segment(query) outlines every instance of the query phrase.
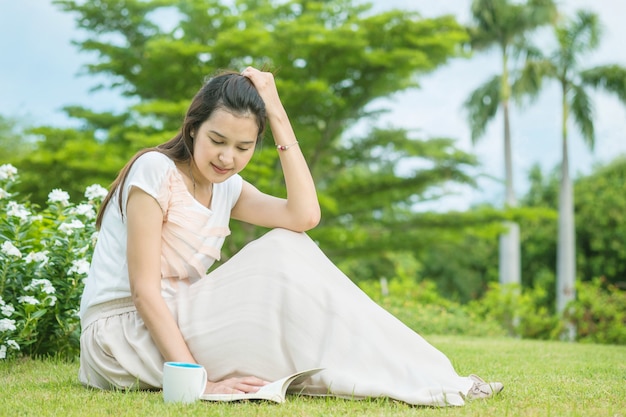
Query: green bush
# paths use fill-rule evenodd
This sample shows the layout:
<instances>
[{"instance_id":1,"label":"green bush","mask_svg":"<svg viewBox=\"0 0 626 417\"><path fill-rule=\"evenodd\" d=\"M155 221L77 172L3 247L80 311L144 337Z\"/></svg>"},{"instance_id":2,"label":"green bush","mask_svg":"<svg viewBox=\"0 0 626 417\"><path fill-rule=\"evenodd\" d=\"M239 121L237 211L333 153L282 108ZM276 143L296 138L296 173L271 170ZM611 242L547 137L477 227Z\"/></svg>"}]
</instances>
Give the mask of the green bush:
<instances>
[{"instance_id":1,"label":"green bush","mask_svg":"<svg viewBox=\"0 0 626 417\"><path fill-rule=\"evenodd\" d=\"M502 324L510 336L537 339L556 339L562 331L563 325L558 316L545 307L547 294L546 290L540 286L521 290L519 286L510 284L504 285L496 283L491 283L487 292L483 298L470 302L468 308L475 313L478 317L485 318L489 317Z\"/></svg>"},{"instance_id":2,"label":"green bush","mask_svg":"<svg viewBox=\"0 0 626 417\"><path fill-rule=\"evenodd\" d=\"M359 283L360 287L376 302L411 328L420 333L427 334L482 336L502 336L507 333L500 324L490 318L479 317L464 306L445 298L438 294L436 284L430 281L417 282L406 278L391 280L388 286L388 293L384 295L380 282L367 281Z\"/></svg>"},{"instance_id":3,"label":"green bush","mask_svg":"<svg viewBox=\"0 0 626 417\"><path fill-rule=\"evenodd\" d=\"M56 189L48 194L48 205L44 210L25 202L17 202L11 189L18 181L17 171L12 165L0 165L0 359L19 355L75 357L79 350L80 324L78 309L83 287L83 279L87 274L96 236L95 223L96 209L106 192L100 185L89 186L85 193L85 201L78 204L70 204L68 192Z\"/></svg>"},{"instance_id":4,"label":"green bush","mask_svg":"<svg viewBox=\"0 0 626 417\"><path fill-rule=\"evenodd\" d=\"M614 285L607 283L601 278L597 278L589 282L581 282L577 284L577 298L569 305L566 316L576 328L577 340L584 342L626 345L626 294Z\"/></svg>"}]
</instances>

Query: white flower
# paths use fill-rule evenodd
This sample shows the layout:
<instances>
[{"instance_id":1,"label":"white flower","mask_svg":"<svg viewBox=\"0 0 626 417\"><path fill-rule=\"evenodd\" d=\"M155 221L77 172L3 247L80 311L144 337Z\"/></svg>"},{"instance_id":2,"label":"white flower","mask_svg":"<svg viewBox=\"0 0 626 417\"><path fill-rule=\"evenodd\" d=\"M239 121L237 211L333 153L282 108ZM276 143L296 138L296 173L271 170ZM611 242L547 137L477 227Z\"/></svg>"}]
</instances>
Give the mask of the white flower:
<instances>
[{"instance_id":1,"label":"white flower","mask_svg":"<svg viewBox=\"0 0 626 417\"><path fill-rule=\"evenodd\" d=\"M20 347L18 343L13 340L7 340L6 342L7 346L15 350L20 350Z\"/></svg>"},{"instance_id":2,"label":"white flower","mask_svg":"<svg viewBox=\"0 0 626 417\"><path fill-rule=\"evenodd\" d=\"M20 204L17 203L13 201L9 201L8 205L7 206L7 215L10 216L17 217L23 220L27 220L30 216L30 212L26 209L24 205Z\"/></svg>"},{"instance_id":3,"label":"white flower","mask_svg":"<svg viewBox=\"0 0 626 417\"><path fill-rule=\"evenodd\" d=\"M2 304L4 305L0 306L0 310L4 316L8 317L12 315L15 310L13 306L10 304Z\"/></svg>"},{"instance_id":4,"label":"white flower","mask_svg":"<svg viewBox=\"0 0 626 417\"><path fill-rule=\"evenodd\" d=\"M63 232L68 235L70 235L73 233L74 229L81 229L85 227L85 225L80 221L75 219L68 223L64 223L59 226L59 231Z\"/></svg>"},{"instance_id":5,"label":"white flower","mask_svg":"<svg viewBox=\"0 0 626 417\"><path fill-rule=\"evenodd\" d=\"M30 220L32 221L30 222L35 222L43 220L43 216L41 215L33 215L35 216L31 216Z\"/></svg>"},{"instance_id":6,"label":"white flower","mask_svg":"<svg viewBox=\"0 0 626 417\"><path fill-rule=\"evenodd\" d=\"M53 189L48 195L48 202L55 203L59 203L64 206L68 205L70 197L68 193L60 189Z\"/></svg>"},{"instance_id":7,"label":"white flower","mask_svg":"<svg viewBox=\"0 0 626 417\"><path fill-rule=\"evenodd\" d=\"M83 259L80 259L72 261L72 267L68 270L68 274L73 274L73 273L81 275L85 275L88 274L90 266L89 262Z\"/></svg>"},{"instance_id":8,"label":"white flower","mask_svg":"<svg viewBox=\"0 0 626 417\"><path fill-rule=\"evenodd\" d=\"M43 266L47 264L50 258L46 255L49 253L46 249L45 251L39 252L30 252L24 259L26 264L33 262L37 262L42 264L39 266Z\"/></svg>"},{"instance_id":9,"label":"white flower","mask_svg":"<svg viewBox=\"0 0 626 417\"><path fill-rule=\"evenodd\" d=\"M73 253L78 256L84 256L90 248L90 245L85 245L85 246L73 250Z\"/></svg>"},{"instance_id":10,"label":"white flower","mask_svg":"<svg viewBox=\"0 0 626 417\"><path fill-rule=\"evenodd\" d=\"M103 187L98 184L94 184L92 185L87 187L84 195L89 201L103 199L108 193L108 191Z\"/></svg>"},{"instance_id":11,"label":"white flower","mask_svg":"<svg viewBox=\"0 0 626 417\"><path fill-rule=\"evenodd\" d=\"M5 318L1 319L0 320L0 332L8 331L12 331L16 330L15 322L16 321L11 319Z\"/></svg>"},{"instance_id":12,"label":"white flower","mask_svg":"<svg viewBox=\"0 0 626 417\"><path fill-rule=\"evenodd\" d=\"M47 294L53 294L55 293L55 289L52 284L48 279L33 279L29 285L24 288L25 291L31 291L37 289L39 286L41 289L41 291Z\"/></svg>"},{"instance_id":13,"label":"white flower","mask_svg":"<svg viewBox=\"0 0 626 417\"><path fill-rule=\"evenodd\" d=\"M83 203L77 206L71 210L71 213L74 214L78 215L82 215L88 218L88 219L92 219L96 217L96 214L94 209L92 205Z\"/></svg>"},{"instance_id":14,"label":"white flower","mask_svg":"<svg viewBox=\"0 0 626 417\"><path fill-rule=\"evenodd\" d=\"M49 306L51 307L55 305L57 298L57 297L53 295L49 295L51 296L46 297L45 301L47 301Z\"/></svg>"},{"instance_id":15,"label":"white flower","mask_svg":"<svg viewBox=\"0 0 626 417\"><path fill-rule=\"evenodd\" d=\"M2 188L0 188L0 199L3 199L8 197L9 195L9 193L5 190Z\"/></svg>"},{"instance_id":16,"label":"white flower","mask_svg":"<svg viewBox=\"0 0 626 417\"><path fill-rule=\"evenodd\" d=\"M22 255L18 248L13 245L13 243L7 240L1 245L0 250L7 255L12 256L14 256L20 258L22 257Z\"/></svg>"},{"instance_id":17,"label":"white flower","mask_svg":"<svg viewBox=\"0 0 626 417\"><path fill-rule=\"evenodd\" d=\"M27 304L34 305L40 304L39 300L32 296L27 296L29 295L25 296L22 296L18 298L18 301L21 303Z\"/></svg>"},{"instance_id":18,"label":"white flower","mask_svg":"<svg viewBox=\"0 0 626 417\"><path fill-rule=\"evenodd\" d=\"M6 358L6 354L7 348L5 345L0 345L0 359L4 359Z\"/></svg>"},{"instance_id":19,"label":"white flower","mask_svg":"<svg viewBox=\"0 0 626 417\"><path fill-rule=\"evenodd\" d=\"M0 180L14 179L18 172L16 168L10 164L5 164L1 166L0 167Z\"/></svg>"}]
</instances>

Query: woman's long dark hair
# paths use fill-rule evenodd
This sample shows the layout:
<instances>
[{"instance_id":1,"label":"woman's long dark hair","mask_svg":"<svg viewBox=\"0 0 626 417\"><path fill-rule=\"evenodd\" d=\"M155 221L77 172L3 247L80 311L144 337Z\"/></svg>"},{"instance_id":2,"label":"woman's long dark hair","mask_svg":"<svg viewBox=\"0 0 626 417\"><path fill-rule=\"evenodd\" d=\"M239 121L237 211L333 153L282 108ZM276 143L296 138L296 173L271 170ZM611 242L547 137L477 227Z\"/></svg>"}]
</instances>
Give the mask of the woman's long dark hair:
<instances>
[{"instance_id":1,"label":"woman's long dark hair","mask_svg":"<svg viewBox=\"0 0 626 417\"><path fill-rule=\"evenodd\" d=\"M201 124L205 121L218 109L222 109L237 115L242 115L250 113L255 116L258 128L257 142L261 140L266 127L266 111L264 103L251 81L238 73L230 71L225 71L211 78L206 82L194 97L187 111L180 131L172 139L156 147L144 149L136 153L122 169L110 187L109 191L100 208L96 221L96 227L100 228L104 213L112 198L117 190L122 190L131 167L140 156L151 151L157 151L163 153L176 162L185 162L192 163L193 151L194 150L192 132L197 132ZM122 200L120 191L119 200L119 210L123 214Z\"/></svg>"}]
</instances>

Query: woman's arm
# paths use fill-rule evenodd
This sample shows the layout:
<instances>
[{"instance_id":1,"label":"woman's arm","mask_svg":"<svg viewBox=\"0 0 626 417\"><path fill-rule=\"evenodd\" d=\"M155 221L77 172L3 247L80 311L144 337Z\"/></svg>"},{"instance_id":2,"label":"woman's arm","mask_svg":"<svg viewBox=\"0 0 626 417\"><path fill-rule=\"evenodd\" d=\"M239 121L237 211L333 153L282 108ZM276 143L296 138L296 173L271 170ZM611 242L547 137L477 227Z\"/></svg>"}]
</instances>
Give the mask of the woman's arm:
<instances>
[{"instance_id":1,"label":"woman's arm","mask_svg":"<svg viewBox=\"0 0 626 417\"><path fill-rule=\"evenodd\" d=\"M272 73L265 72L249 67L241 73L250 79L263 99L266 108L271 130L277 145L289 148L277 149L281 162L287 190L287 199L282 199L264 194L248 183L244 183L241 195L232 212L233 218L266 227L279 227L297 231L306 231L316 226L319 222L321 215L314 182L307 164L300 148L286 112L280 100Z\"/></svg>"},{"instance_id":2,"label":"woman's arm","mask_svg":"<svg viewBox=\"0 0 626 417\"><path fill-rule=\"evenodd\" d=\"M163 215L160 207L154 198L138 188L134 187L130 190L127 205L127 214L128 236L127 246L128 268L132 298L137 309L159 350L166 361L195 362L167 305L161 295L161 238Z\"/></svg>"},{"instance_id":3,"label":"woman's arm","mask_svg":"<svg viewBox=\"0 0 626 417\"><path fill-rule=\"evenodd\" d=\"M163 217L160 206L152 197L139 188L133 187L129 193L127 205L127 224L128 230L127 253L130 284L133 301L151 336L165 361L196 362L185 341L170 311L161 294L161 237ZM241 377L215 382L207 381L206 393L240 393L255 392L268 382L255 377Z\"/></svg>"}]
</instances>

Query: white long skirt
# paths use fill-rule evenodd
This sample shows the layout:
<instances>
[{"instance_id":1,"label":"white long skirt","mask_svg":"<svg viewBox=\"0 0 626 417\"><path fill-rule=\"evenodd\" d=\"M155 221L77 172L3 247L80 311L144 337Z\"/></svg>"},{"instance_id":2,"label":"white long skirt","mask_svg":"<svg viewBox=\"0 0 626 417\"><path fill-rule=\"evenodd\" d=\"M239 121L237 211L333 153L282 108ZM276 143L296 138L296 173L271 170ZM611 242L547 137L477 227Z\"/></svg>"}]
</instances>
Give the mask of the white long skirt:
<instances>
[{"instance_id":1,"label":"white long skirt","mask_svg":"<svg viewBox=\"0 0 626 417\"><path fill-rule=\"evenodd\" d=\"M370 299L326 257L306 234L275 229L248 245L223 265L192 285L180 285L164 294L195 359L206 368L209 379L215 381L234 376L252 375L272 381L300 370L320 367L326 369L308 380L303 393L313 395L333 395L351 398L388 397L417 405L464 405L464 395L472 387L472 379L458 375L445 355ZM124 372L141 387L158 386L163 360L153 346L144 346L152 340L141 333L142 322L137 313L124 311L120 316L100 319L84 332L81 341L83 352L107 345L106 363L94 352L81 354L81 380L88 385L103 386L93 382L100 378L116 386L122 385ZM111 356L122 369L115 369Z\"/></svg>"}]
</instances>

